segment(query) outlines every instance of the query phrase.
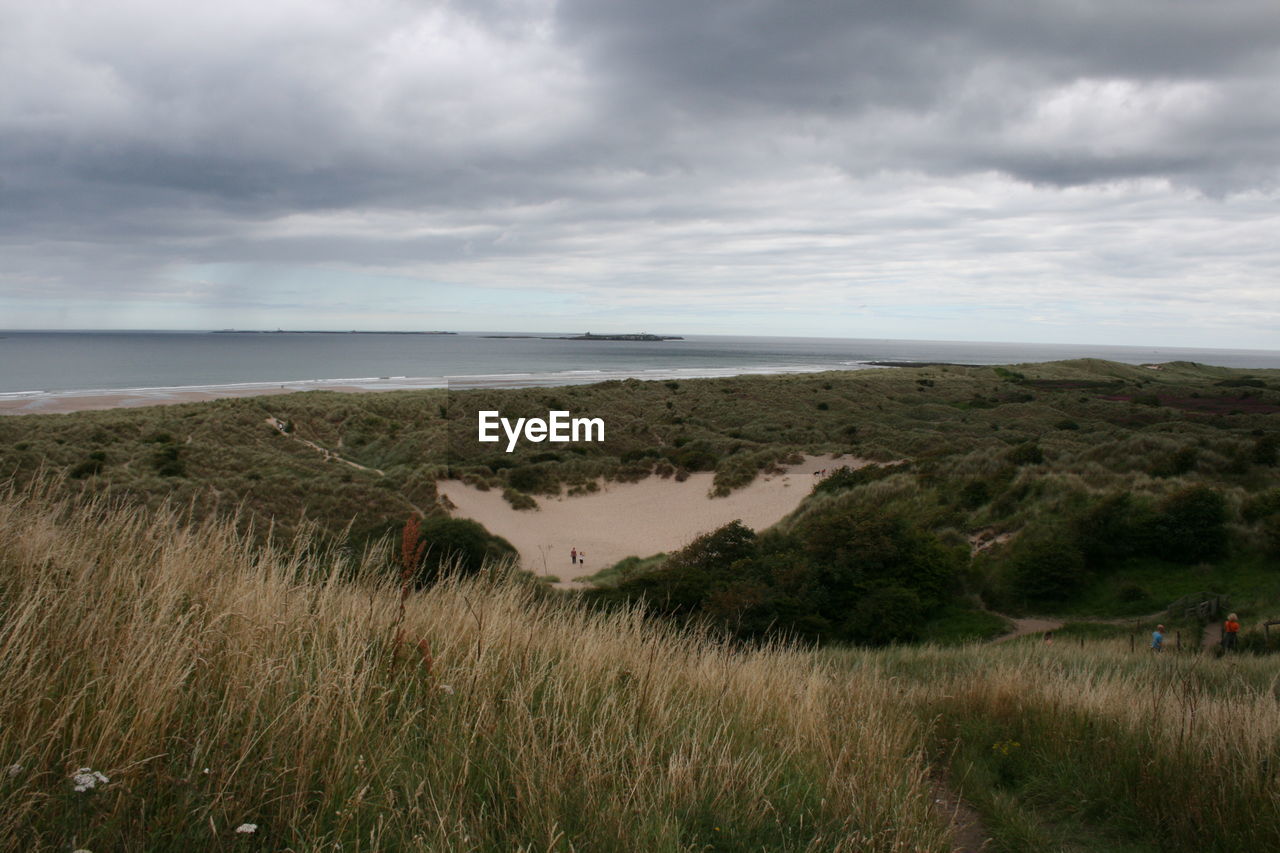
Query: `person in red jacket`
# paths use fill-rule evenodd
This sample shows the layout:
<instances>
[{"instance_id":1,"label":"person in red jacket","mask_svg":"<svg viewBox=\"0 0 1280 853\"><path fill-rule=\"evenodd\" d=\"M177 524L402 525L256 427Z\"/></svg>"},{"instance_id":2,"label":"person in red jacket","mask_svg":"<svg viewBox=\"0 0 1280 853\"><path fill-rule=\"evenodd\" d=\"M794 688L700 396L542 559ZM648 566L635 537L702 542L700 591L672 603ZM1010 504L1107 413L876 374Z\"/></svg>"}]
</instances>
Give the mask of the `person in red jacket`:
<instances>
[{"instance_id":1,"label":"person in red jacket","mask_svg":"<svg viewBox=\"0 0 1280 853\"><path fill-rule=\"evenodd\" d=\"M1236 648L1240 625L1237 619L1237 614L1231 612L1224 623L1222 635L1222 642L1224 649L1228 651Z\"/></svg>"}]
</instances>

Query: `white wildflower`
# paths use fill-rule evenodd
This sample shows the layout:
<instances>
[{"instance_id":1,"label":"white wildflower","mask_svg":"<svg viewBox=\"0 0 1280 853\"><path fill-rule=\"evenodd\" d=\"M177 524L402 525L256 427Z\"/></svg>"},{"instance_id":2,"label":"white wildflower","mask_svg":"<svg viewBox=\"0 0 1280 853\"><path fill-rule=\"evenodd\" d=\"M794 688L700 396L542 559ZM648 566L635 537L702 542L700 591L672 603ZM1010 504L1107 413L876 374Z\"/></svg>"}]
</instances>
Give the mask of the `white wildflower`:
<instances>
[{"instance_id":1,"label":"white wildflower","mask_svg":"<svg viewBox=\"0 0 1280 853\"><path fill-rule=\"evenodd\" d=\"M252 834L256 832L258 827L257 824L245 823L237 827L235 831L236 833L245 834Z\"/></svg>"},{"instance_id":2,"label":"white wildflower","mask_svg":"<svg viewBox=\"0 0 1280 853\"><path fill-rule=\"evenodd\" d=\"M445 684L440 684L438 689L443 693L447 695L453 695L455 691L451 685Z\"/></svg>"},{"instance_id":3,"label":"white wildflower","mask_svg":"<svg viewBox=\"0 0 1280 853\"><path fill-rule=\"evenodd\" d=\"M107 784L110 780L100 772L87 768L80 768L73 776L74 790L78 792L85 792L93 789L99 784Z\"/></svg>"},{"instance_id":4,"label":"white wildflower","mask_svg":"<svg viewBox=\"0 0 1280 853\"><path fill-rule=\"evenodd\" d=\"M20 774L23 769L22 765L18 764L12 764L7 769L7 774L10 778L14 778Z\"/></svg>"}]
</instances>

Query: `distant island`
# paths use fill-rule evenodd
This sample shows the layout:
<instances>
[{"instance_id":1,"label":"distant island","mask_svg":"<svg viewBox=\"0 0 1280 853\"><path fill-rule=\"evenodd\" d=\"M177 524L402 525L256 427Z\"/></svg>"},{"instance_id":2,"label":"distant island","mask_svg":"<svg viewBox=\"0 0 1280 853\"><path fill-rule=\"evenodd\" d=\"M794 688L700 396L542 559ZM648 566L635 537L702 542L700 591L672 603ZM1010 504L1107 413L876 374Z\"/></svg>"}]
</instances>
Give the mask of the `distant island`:
<instances>
[{"instance_id":1,"label":"distant island","mask_svg":"<svg viewBox=\"0 0 1280 853\"><path fill-rule=\"evenodd\" d=\"M446 331L393 331L359 330L340 331L334 330L248 330L223 329L211 331L215 334L345 334L368 335L456 335L458 332Z\"/></svg>"},{"instance_id":2,"label":"distant island","mask_svg":"<svg viewBox=\"0 0 1280 853\"><path fill-rule=\"evenodd\" d=\"M674 336L656 335L647 333L629 334L599 335L588 332L584 335L572 336L505 335L488 335L483 337L490 339L530 339L553 340L597 341L658 341L685 340L680 336Z\"/></svg>"},{"instance_id":3,"label":"distant island","mask_svg":"<svg viewBox=\"0 0 1280 853\"><path fill-rule=\"evenodd\" d=\"M918 361L869 361L864 363L871 366L886 367L918 368L943 367L978 368L983 365L948 362Z\"/></svg>"}]
</instances>

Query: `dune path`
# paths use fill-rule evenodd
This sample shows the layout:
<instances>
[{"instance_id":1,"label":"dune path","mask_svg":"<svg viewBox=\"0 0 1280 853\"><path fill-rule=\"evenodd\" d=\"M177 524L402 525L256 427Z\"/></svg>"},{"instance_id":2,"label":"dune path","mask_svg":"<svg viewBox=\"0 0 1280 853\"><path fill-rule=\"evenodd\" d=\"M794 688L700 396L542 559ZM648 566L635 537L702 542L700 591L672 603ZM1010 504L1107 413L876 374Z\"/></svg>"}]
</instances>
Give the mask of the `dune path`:
<instances>
[{"instance_id":1,"label":"dune path","mask_svg":"<svg viewBox=\"0 0 1280 853\"><path fill-rule=\"evenodd\" d=\"M453 504L452 515L477 520L491 532L508 540L519 552L523 567L536 573L554 575L566 582L595 573L628 556L648 556L681 548L695 538L737 519L757 531L772 525L794 510L817 482L814 471L862 467L872 462L851 457L807 456L800 464L784 466L781 474L761 474L753 483L722 498L708 498L713 480L712 472L692 473L684 483L652 476L637 483L602 482L599 493L559 498L538 497L539 510L514 511L498 490L482 491L456 480L438 481L436 490ZM585 563L571 564L570 551L585 553Z\"/></svg>"},{"instance_id":2,"label":"dune path","mask_svg":"<svg viewBox=\"0 0 1280 853\"><path fill-rule=\"evenodd\" d=\"M1006 641L1031 634L1041 634L1051 631L1056 631L1064 625L1063 621L1055 619L1031 618L1018 618L1006 617L1013 623L1014 627L1010 632L995 638L991 642L997 643Z\"/></svg>"}]
</instances>

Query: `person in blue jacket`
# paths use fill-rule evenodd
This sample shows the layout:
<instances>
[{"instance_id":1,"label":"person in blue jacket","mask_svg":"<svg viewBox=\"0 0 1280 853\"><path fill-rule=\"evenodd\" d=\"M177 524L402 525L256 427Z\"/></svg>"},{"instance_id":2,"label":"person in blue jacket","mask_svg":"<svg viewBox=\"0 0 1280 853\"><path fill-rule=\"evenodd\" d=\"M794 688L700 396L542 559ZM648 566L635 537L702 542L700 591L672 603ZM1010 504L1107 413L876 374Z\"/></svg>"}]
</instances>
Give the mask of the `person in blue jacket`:
<instances>
[{"instance_id":1,"label":"person in blue jacket","mask_svg":"<svg viewBox=\"0 0 1280 853\"><path fill-rule=\"evenodd\" d=\"M1161 624L1156 626L1156 628L1152 635L1151 647L1153 651L1158 652L1162 651L1164 635L1164 626Z\"/></svg>"}]
</instances>

